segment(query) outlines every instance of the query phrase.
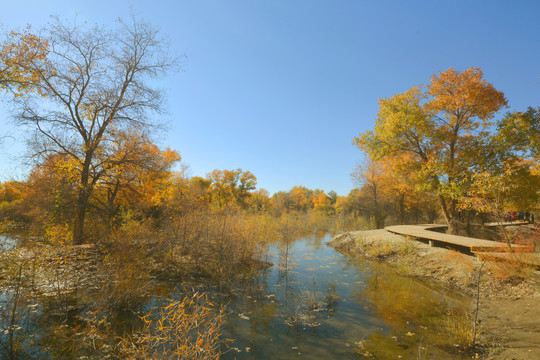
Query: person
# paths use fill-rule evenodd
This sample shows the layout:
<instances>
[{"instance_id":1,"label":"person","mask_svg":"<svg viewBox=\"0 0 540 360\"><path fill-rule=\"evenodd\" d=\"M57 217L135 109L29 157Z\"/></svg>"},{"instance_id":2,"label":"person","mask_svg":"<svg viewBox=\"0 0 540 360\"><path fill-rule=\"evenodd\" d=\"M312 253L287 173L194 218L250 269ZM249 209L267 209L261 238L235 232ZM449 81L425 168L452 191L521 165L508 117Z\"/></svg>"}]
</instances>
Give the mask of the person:
<instances>
[{"instance_id":1,"label":"person","mask_svg":"<svg viewBox=\"0 0 540 360\"><path fill-rule=\"evenodd\" d=\"M534 224L535 220L534 222L534 213L532 213L530 214L531 220L530 222Z\"/></svg>"}]
</instances>

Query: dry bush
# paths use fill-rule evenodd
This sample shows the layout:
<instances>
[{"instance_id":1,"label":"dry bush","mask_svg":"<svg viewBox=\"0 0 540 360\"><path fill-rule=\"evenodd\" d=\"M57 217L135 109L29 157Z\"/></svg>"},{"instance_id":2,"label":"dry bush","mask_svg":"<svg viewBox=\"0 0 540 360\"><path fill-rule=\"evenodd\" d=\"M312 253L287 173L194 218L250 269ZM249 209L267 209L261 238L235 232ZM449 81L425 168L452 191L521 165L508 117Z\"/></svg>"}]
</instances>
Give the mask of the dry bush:
<instances>
[{"instance_id":1,"label":"dry bush","mask_svg":"<svg viewBox=\"0 0 540 360\"><path fill-rule=\"evenodd\" d=\"M493 258L488 261L487 266L487 270L497 279L501 281L513 283L518 283L533 276L534 270L524 261L524 257L528 254L516 253L516 258L510 258L501 259Z\"/></svg>"},{"instance_id":2,"label":"dry bush","mask_svg":"<svg viewBox=\"0 0 540 360\"><path fill-rule=\"evenodd\" d=\"M354 214L350 214L340 213L335 218L335 223L334 227L336 230L347 231L365 230L370 228L369 223L364 217L354 216Z\"/></svg>"},{"instance_id":3,"label":"dry bush","mask_svg":"<svg viewBox=\"0 0 540 360\"><path fill-rule=\"evenodd\" d=\"M232 209L220 209L218 210L203 210L186 214L181 217L170 219L164 229L164 242L166 247L165 264L167 271L165 275L192 276L210 278L214 280L221 280L229 278L236 274L249 272L258 269L265 254L266 245L274 234L274 224L270 216L265 214L248 214Z\"/></svg>"},{"instance_id":4,"label":"dry bush","mask_svg":"<svg viewBox=\"0 0 540 360\"><path fill-rule=\"evenodd\" d=\"M51 355L55 358L145 360L194 359L218 359L223 352L227 342L221 338L222 311L215 308L213 304L207 300L205 294L195 294L186 296L180 300L168 300L166 305L150 311L140 318L140 324L129 330L115 328L111 323L109 313L101 307L84 315L84 322L77 326L71 327L63 325L58 326L53 333L56 338L52 340Z\"/></svg>"},{"instance_id":5,"label":"dry bush","mask_svg":"<svg viewBox=\"0 0 540 360\"><path fill-rule=\"evenodd\" d=\"M448 262L456 264L460 268L465 269L467 274L473 274L476 268L475 263L472 261L476 258L464 254L458 251L449 249L446 255L444 255L443 259L448 261Z\"/></svg>"},{"instance_id":6,"label":"dry bush","mask_svg":"<svg viewBox=\"0 0 540 360\"><path fill-rule=\"evenodd\" d=\"M221 349L224 342L221 338L221 312L216 313L213 304L207 300L205 294L196 294L187 296L180 300L168 300L168 304L160 308L156 317L150 312L142 318L145 323L143 329L128 338L121 338L118 352L126 359L218 359L222 353Z\"/></svg>"},{"instance_id":7,"label":"dry bush","mask_svg":"<svg viewBox=\"0 0 540 360\"><path fill-rule=\"evenodd\" d=\"M409 237L406 237L404 241L402 242L397 243L397 254L401 256L405 256L409 255L414 254L417 252L415 244L416 241Z\"/></svg>"},{"instance_id":8,"label":"dry bush","mask_svg":"<svg viewBox=\"0 0 540 360\"><path fill-rule=\"evenodd\" d=\"M106 253L100 266L98 277L102 281L101 305L109 309L132 309L143 303L152 293L154 283L151 278L150 267L153 262L152 257L159 248L160 240L155 231L153 224L149 221L126 220L120 228L113 232L103 244Z\"/></svg>"},{"instance_id":9,"label":"dry bush","mask_svg":"<svg viewBox=\"0 0 540 360\"><path fill-rule=\"evenodd\" d=\"M360 247L360 251L365 255L369 257L382 258L394 255L405 256L416 253L416 249L413 241L408 239L403 241L388 241L379 237L373 237L359 236L356 241L356 244Z\"/></svg>"},{"instance_id":10,"label":"dry bush","mask_svg":"<svg viewBox=\"0 0 540 360\"><path fill-rule=\"evenodd\" d=\"M539 229L520 229L516 232L512 233L503 228L501 228L502 236L508 239L512 244L521 245L521 248L512 248L512 250L505 244L501 245L500 252L501 256L486 256L488 263L488 271L496 278L502 281L513 283L517 283L530 278L535 275L534 268L539 266L537 253L535 251L536 245L540 238Z\"/></svg>"},{"instance_id":11,"label":"dry bush","mask_svg":"<svg viewBox=\"0 0 540 360\"><path fill-rule=\"evenodd\" d=\"M306 224L305 228L309 234L317 233L325 233L331 231L335 224L332 218L321 211L310 211L304 215L306 218Z\"/></svg>"},{"instance_id":12,"label":"dry bush","mask_svg":"<svg viewBox=\"0 0 540 360\"><path fill-rule=\"evenodd\" d=\"M395 245L389 242L385 241L373 241L366 247L365 251L367 255L371 256L376 258L389 256L395 254L396 250ZM377 240L379 239L374 239Z\"/></svg>"}]
</instances>

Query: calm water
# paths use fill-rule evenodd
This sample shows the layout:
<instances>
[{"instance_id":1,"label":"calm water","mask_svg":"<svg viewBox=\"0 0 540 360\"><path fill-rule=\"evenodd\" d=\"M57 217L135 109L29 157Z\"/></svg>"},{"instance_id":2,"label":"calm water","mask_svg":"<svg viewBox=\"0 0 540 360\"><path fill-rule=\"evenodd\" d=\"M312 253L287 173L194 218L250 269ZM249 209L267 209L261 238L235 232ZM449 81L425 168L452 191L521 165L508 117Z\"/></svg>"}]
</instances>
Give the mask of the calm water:
<instances>
[{"instance_id":1,"label":"calm water","mask_svg":"<svg viewBox=\"0 0 540 360\"><path fill-rule=\"evenodd\" d=\"M416 359L420 350L422 358L455 359L462 358L452 346L446 325L449 318L459 318L470 307L470 299L456 294L444 292L431 285L400 276L386 266L362 260L354 262L324 244L331 239L327 236L323 238L305 238L290 244L288 251L285 245L273 247L270 260L275 265L267 271L253 284L237 291L229 300L229 314L225 320L224 335L237 340L230 345L233 349L224 356L229 359L354 359L372 356L381 359Z\"/></svg>"},{"instance_id":2,"label":"calm water","mask_svg":"<svg viewBox=\"0 0 540 360\"><path fill-rule=\"evenodd\" d=\"M15 236L12 236L4 234L0 234L0 249L3 250L7 250L12 248L16 246L17 244L17 240Z\"/></svg>"},{"instance_id":3,"label":"calm water","mask_svg":"<svg viewBox=\"0 0 540 360\"><path fill-rule=\"evenodd\" d=\"M230 349L225 355L224 359L356 359L360 358L393 359L455 359L468 358L459 354L454 346L447 324L450 319L460 319L470 308L470 299L454 293L448 293L431 284L399 276L388 266L364 260L353 261L325 245L330 236L303 238L292 243L272 246L268 260L274 264L255 279L247 279L224 289L203 287L213 302L228 306L222 330L224 337L235 340L229 343ZM25 332L31 336L44 332L54 337L62 335L54 330L65 317L44 316L52 305L43 302L34 309L35 315L29 314ZM136 313L117 315L116 327L129 327L138 323ZM55 358L50 353L55 347L27 346L29 352L35 354L35 358ZM146 311L152 306L159 305L165 298L182 297L181 293L169 294L163 298L156 297L144 307Z\"/></svg>"}]
</instances>

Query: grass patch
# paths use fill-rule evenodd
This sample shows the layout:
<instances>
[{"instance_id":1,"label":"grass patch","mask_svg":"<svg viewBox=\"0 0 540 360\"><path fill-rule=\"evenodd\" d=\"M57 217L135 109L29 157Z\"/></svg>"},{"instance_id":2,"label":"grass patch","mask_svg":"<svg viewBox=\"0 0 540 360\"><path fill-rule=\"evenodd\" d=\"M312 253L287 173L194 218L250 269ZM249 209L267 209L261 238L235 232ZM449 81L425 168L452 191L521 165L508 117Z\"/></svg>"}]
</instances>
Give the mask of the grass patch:
<instances>
[{"instance_id":1,"label":"grass patch","mask_svg":"<svg viewBox=\"0 0 540 360\"><path fill-rule=\"evenodd\" d=\"M381 258L385 258L396 255L399 256L407 256L415 253L416 251L413 240L407 239L403 241L396 241L384 239L383 237L371 237L361 236L357 241L363 253L368 257Z\"/></svg>"}]
</instances>

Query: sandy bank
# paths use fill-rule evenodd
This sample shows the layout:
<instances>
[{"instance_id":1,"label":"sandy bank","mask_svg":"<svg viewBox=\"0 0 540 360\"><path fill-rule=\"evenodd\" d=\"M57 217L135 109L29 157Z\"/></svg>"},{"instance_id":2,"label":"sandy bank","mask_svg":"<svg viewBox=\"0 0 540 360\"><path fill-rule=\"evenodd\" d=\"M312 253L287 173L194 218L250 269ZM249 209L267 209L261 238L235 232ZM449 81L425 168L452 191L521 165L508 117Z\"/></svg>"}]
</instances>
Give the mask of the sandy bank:
<instances>
[{"instance_id":1,"label":"sandy bank","mask_svg":"<svg viewBox=\"0 0 540 360\"><path fill-rule=\"evenodd\" d=\"M493 352L487 355L487 359L537 359L540 352L540 272L536 270L514 268L511 264L487 263L481 272L480 289L480 317L483 331L482 342L494 347ZM477 278L481 262L473 256L442 248L434 247L406 237L390 233L385 230L370 230L343 233L332 239L328 245L351 257L363 256L378 261L385 261L395 266L397 272L407 276L434 279L444 286L476 296Z\"/></svg>"}]
</instances>

